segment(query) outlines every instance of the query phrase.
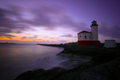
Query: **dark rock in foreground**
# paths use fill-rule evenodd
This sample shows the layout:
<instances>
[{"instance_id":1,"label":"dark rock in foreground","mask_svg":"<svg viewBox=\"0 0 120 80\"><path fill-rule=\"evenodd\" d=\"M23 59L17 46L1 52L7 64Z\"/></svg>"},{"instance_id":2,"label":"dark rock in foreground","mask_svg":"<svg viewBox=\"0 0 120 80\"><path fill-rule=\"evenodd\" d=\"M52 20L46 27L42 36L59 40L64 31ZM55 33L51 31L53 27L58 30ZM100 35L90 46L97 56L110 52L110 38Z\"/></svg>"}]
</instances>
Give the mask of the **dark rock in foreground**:
<instances>
[{"instance_id":1,"label":"dark rock in foreground","mask_svg":"<svg viewBox=\"0 0 120 80\"><path fill-rule=\"evenodd\" d=\"M81 78L81 80L120 80L120 72L119 74L120 70L120 57L118 58L117 58L107 63L99 65L90 69L84 71L80 74Z\"/></svg>"},{"instance_id":2,"label":"dark rock in foreground","mask_svg":"<svg viewBox=\"0 0 120 80\"><path fill-rule=\"evenodd\" d=\"M29 71L25 72L18 76L15 80L55 80L53 79L59 76L65 72L66 70L62 68L58 67L54 67L56 68L52 68L50 69L45 71L44 69L40 69L33 71Z\"/></svg>"},{"instance_id":3,"label":"dark rock in foreground","mask_svg":"<svg viewBox=\"0 0 120 80\"><path fill-rule=\"evenodd\" d=\"M25 72L18 76L15 80L35 80L33 79L38 80L39 80L39 76L46 70L43 69L39 69L34 71L29 71Z\"/></svg>"}]
</instances>

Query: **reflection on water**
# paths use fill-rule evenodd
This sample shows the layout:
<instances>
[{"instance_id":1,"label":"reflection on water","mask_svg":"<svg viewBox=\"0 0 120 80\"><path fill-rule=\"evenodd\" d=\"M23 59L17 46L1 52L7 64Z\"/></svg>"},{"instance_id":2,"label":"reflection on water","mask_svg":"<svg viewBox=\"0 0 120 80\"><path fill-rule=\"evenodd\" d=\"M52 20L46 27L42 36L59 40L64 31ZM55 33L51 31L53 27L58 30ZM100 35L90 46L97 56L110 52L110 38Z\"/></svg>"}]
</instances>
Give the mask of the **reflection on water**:
<instances>
[{"instance_id":1,"label":"reflection on water","mask_svg":"<svg viewBox=\"0 0 120 80\"><path fill-rule=\"evenodd\" d=\"M2 53L6 53L6 49L4 48L0 48L1 53L0 51L0 58L2 58L6 56L6 54L1 54Z\"/></svg>"},{"instance_id":2,"label":"reflection on water","mask_svg":"<svg viewBox=\"0 0 120 80\"><path fill-rule=\"evenodd\" d=\"M50 47L46 46L34 45L22 45L12 44L14 45L10 44L0 44L0 80L12 80L16 77L23 72L30 70L41 68L48 69L52 67L57 66L64 60L60 58L55 55L64 49L62 48Z\"/></svg>"}]
</instances>

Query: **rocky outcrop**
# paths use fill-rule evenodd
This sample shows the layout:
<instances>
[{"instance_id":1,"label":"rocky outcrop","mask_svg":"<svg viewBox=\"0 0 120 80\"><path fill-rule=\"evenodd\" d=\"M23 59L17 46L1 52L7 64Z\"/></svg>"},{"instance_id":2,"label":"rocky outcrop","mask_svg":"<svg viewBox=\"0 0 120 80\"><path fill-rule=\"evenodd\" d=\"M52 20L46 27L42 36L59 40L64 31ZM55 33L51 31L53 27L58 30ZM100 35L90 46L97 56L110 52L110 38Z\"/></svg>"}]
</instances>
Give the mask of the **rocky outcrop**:
<instances>
[{"instance_id":1,"label":"rocky outcrop","mask_svg":"<svg viewBox=\"0 0 120 80\"><path fill-rule=\"evenodd\" d=\"M55 68L52 68L48 70L45 71L44 69L40 69L33 71L29 71L25 72L20 75L15 79L13 80L55 80L53 79L59 76L65 72L66 70L62 68L58 67L53 67Z\"/></svg>"},{"instance_id":2,"label":"rocky outcrop","mask_svg":"<svg viewBox=\"0 0 120 80\"><path fill-rule=\"evenodd\" d=\"M93 56L98 55L104 52L105 53L106 51L106 53L110 52L114 52L113 53L117 51L113 49L108 49L103 47L97 46L79 46L75 45L77 46L66 46L63 51L58 54L59 55L69 54L70 55L85 55L89 56L87 55Z\"/></svg>"},{"instance_id":3,"label":"rocky outcrop","mask_svg":"<svg viewBox=\"0 0 120 80\"><path fill-rule=\"evenodd\" d=\"M120 72L119 74L120 70L120 57L118 58L117 58L107 63L102 64L87 70L82 72L80 75L81 76L81 80L120 80Z\"/></svg>"},{"instance_id":4,"label":"rocky outcrop","mask_svg":"<svg viewBox=\"0 0 120 80\"><path fill-rule=\"evenodd\" d=\"M91 62L91 64L84 64L74 69L72 69L68 71L61 76L54 80L120 80L120 72L119 74L120 70L120 57L118 58L117 58L107 63L102 64L97 66L93 66Z\"/></svg>"},{"instance_id":5,"label":"rocky outcrop","mask_svg":"<svg viewBox=\"0 0 120 80\"><path fill-rule=\"evenodd\" d=\"M33 79L38 80L40 75L46 70L42 69L37 69L39 70L32 71L28 71L23 73L18 76L15 80L35 80Z\"/></svg>"},{"instance_id":6,"label":"rocky outcrop","mask_svg":"<svg viewBox=\"0 0 120 80\"><path fill-rule=\"evenodd\" d=\"M60 62L60 66L65 68L70 69L77 67L84 63L82 60L74 59L69 59L65 61L61 63Z\"/></svg>"}]
</instances>

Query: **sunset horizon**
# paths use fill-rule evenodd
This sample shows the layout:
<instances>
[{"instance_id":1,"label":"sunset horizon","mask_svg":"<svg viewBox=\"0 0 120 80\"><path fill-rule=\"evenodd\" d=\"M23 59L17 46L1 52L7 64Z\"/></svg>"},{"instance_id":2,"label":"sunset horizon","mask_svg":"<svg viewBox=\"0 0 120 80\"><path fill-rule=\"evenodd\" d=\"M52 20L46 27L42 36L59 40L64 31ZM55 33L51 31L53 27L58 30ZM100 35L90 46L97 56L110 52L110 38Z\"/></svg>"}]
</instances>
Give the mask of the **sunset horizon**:
<instances>
[{"instance_id":1,"label":"sunset horizon","mask_svg":"<svg viewBox=\"0 0 120 80\"><path fill-rule=\"evenodd\" d=\"M77 42L77 33L78 33L84 30L89 31L90 31L90 27L92 20L96 20L98 24L98 34L99 38L98 39L102 44L105 40L112 39L116 40L117 43L120 43L120 36L119 38L120 32L120 15L119 17L120 11L120 0L89 0L91 1L85 0L59 0L61 1L55 0L7 0L1 0L0 3L0 43L11 43L30 44L57 44L73 42Z\"/></svg>"}]
</instances>

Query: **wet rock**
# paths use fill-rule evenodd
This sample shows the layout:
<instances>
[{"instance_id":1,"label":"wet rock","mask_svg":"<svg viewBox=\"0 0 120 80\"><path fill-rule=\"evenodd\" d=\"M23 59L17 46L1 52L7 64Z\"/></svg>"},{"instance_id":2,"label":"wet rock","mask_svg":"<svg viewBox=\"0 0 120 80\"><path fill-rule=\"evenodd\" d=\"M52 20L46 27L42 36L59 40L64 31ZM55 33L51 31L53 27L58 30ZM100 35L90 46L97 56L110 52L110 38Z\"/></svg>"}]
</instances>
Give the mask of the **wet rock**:
<instances>
[{"instance_id":1,"label":"wet rock","mask_svg":"<svg viewBox=\"0 0 120 80\"><path fill-rule=\"evenodd\" d=\"M39 76L46 70L43 69L37 69L39 70L29 71L25 72L21 74L15 79L13 80L38 80Z\"/></svg>"},{"instance_id":2,"label":"wet rock","mask_svg":"<svg viewBox=\"0 0 120 80\"><path fill-rule=\"evenodd\" d=\"M55 67L53 68L52 68L48 70L45 71L44 69L40 69L33 71L29 71L25 72L20 75L15 79L13 80L51 80L49 79L54 80L54 78L58 77L59 76L67 70L64 69L59 67Z\"/></svg>"},{"instance_id":3,"label":"wet rock","mask_svg":"<svg viewBox=\"0 0 120 80\"><path fill-rule=\"evenodd\" d=\"M47 70L44 72L39 76L40 78L40 80L51 80L49 79L53 80L55 80L53 79L59 76L67 70L64 69L59 67L55 67L53 68L52 68L48 70Z\"/></svg>"},{"instance_id":4,"label":"wet rock","mask_svg":"<svg viewBox=\"0 0 120 80\"><path fill-rule=\"evenodd\" d=\"M120 70L120 58L117 58L107 63L102 64L92 68L90 70L84 71L81 73L81 80L120 80L120 72L119 74Z\"/></svg>"},{"instance_id":5,"label":"wet rock","mask_svg":"<svg viewBox=\"0 0 120 80\"><path fill-rule=\"evenodd\" d=\"M74 59L68 59L68 60L61 63L60 64L61 66L65 68L70 69L77 67L84 63L82 60Z\"/></svg>"},{"instance_id":6,"label":"wet rock","mask_svg":"<svg viewBox=\"0 0 120 80\"><path fill-rule=\"evenodd\" d=\"M85 63L83 64L78 67L71 69L67 71L63 74L55 79L56 80L81 80L81 76L80 76L82 71L86 70L87 69L91 68L91 64L89 63Z\"/></svg>"},{"instance_id":7,"label":"wet rock","mask_svg":"<svg viewBox=\"0 0 120 80\"><path fill-rule=\"evenodd\" d=\"M64 74L54 80L120 80L120 72L119 74L120 70L120 58L117 58L113 60L108 62L108 63L101 64L101 65L94 66L93 67L92 62L87 63L83 64L76 68L72 69L69 70L64 73ZM90 63L92 64L89 64Z\"/></svg>"},{"instance_id":8,"label":"wet rock","mask_svg":"<svg viewBox=\"0 0 120 80\"><path fill-rule=\"evenodd\" d=\"M69 53L70 54L65 53L63 54L57 54L60 56L66 58L73 58L75 56L73 54Z\"/></svg>"},{"instance_id":9,"label":"wet rock","mask_svg":"<svg viewBox=\"0 0 120 80\"><path fill-rule=\"evenodd\" d=\"M35 80L33 79L37 80L38 77L39 79L39 76L46 70L42 69L37 69L39 70L29 71L25 72L21 74L15 79L13 80Z\"/></svg>"}]
</instances>

